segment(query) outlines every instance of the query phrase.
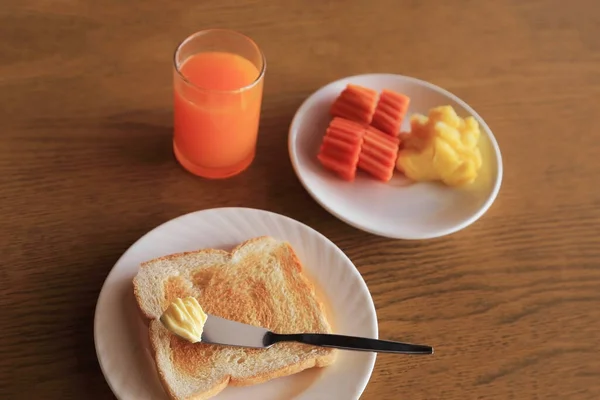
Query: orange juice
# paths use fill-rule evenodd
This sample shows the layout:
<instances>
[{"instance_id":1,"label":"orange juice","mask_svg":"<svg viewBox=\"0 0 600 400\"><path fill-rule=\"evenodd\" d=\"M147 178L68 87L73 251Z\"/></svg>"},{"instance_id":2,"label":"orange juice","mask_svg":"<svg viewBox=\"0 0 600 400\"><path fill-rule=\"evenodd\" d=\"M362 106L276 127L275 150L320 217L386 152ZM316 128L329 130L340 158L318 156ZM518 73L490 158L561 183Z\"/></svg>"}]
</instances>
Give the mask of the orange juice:
<instances>
[{"instance_id":1,"label":"orange juice","mask_svg":"<svg viewBox=\"0 0 600 400\"><path fill-rule=\"evenodd\" d=\"M207 51L191 55L181 64L175 74L174 107L174 152L179 162L188 170L194 174L209 178L223 178L237 174L249 166L254 158L257 138L263 86L261 71L254 63L236 53L216 51Z\"/></svg>"}]
</instances>

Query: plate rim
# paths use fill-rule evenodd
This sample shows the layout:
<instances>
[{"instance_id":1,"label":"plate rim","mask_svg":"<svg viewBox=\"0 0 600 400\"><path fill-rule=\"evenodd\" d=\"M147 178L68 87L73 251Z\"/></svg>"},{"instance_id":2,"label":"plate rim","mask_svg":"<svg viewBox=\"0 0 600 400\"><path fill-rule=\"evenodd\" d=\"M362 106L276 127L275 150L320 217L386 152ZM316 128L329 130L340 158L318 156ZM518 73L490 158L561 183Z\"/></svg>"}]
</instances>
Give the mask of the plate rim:
<instances>
[{"instance_id":1,"label":"plate rim","mask_svg":"<svg viewBox=\"0 0 600 400\"><path fill-rule=\"evenodd\" d=\"M344 77L328 83L313 91L301 104L296 111L288 129L288 153L296 176L304 188L317 203L332 215L354 228L379 236L393 239L412 240L422 240L438 238L455 233L471 225L483 216L489 209L496 199L501 187L503 176L503 164L501 152L495 136L483 118L466 102L451 92L430 82L410 76L391 73L368 73ZM301 174L294 138L298 136L293 132L300 120L300 112L307 108L310 100L319 92L340 82L358 78L401 78L426 87L450 98L464 108L484 126L484 131L488 138L496 156L497 162L497 174L492 191L482 206L472 215L460 223L446 229L429 234L413 235L391 234L375 227L355 222L350 220L329 206L314 192Z\"/></svg>"},{"instance_id":2,"label":"plate rim","mask_svg":"<svg viewBox=\"0 0 600 400\"><path fill-rule=\"evenodd\" d=\"M121 255L112 266L102 285L96 303L94 314L94 320L93 335L96 357L105 381L113 394L117 399L121 400L122 398L117 392L108 377L107 371L99 353L98 344L99 330L97 322L101 311L100 307L102 298L107 295L107 288L110 283L111 276L116 273L117 266L133 249L138 244L154 231L159 229L170 223L195 215L207 212L233 211L265 213L276 218L281 218L288 223L296 224L310 231L322 240L328 243L339 256L343 258L353 266L352 272L359 280L363 287L366 291L370 300L366 305L369 310L370 318L370 322L374 331L374 338L379 339L379 326L377 312L372 295L364 278L356 266L348 256L331 240L323 234L312 227L300 221L294 219L285 215L262 209L246 207L216 207L192 211L175 217L163 222L149 230L132 243ZM377 353L370 353L370 356L366 363L367 371L363 377L357 395L357 400L363 394L372 377L377 357Z\"/></svg>"}]
</instances>

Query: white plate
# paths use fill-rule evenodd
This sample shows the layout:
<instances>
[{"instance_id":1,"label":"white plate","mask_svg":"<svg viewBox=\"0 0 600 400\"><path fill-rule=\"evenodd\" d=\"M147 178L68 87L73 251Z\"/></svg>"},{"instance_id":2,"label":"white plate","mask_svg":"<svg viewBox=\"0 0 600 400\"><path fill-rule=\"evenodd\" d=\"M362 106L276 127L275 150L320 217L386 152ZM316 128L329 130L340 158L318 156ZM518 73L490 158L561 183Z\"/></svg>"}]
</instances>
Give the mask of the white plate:
<instances>
[{"instance_id":1,"label":"white plate","mask_svg":"<svg viewBox=\"0 0 600 400\"><path fill-rule=\"evenodd\" d=\"M500 151L492 132L480 116L462 100L447 91L427 82L405 76L389 74L368 74L345 78L326 85L311 95L299 108L290 126L289 139L289 151L293 167L301 183L317 202L336 217L357 228L374 234L397 239L426 239L450 234L466 227L482 216L495 200L502 181L502 163ZM322 167L316 158L323 135L330 120L329 111L331 104L348 83L358 84L379 91L385 88L403 93L411 98L408 114L419 113L427 115L429 109L441 105L451 105L462 118L471 115L479 122L482 133L479 145L482 153L483 165L477 180L467 188L450 188L437 183L411 183L399 173L395 173L391 181L386 183L376 181L359 172L354 182L343 181ZM403 124L403 130L409 130L408 117Z\"/></svg>"},{"instance_id":2,"label":"white plate","mask_svg":"<svg viewBox=\"0 0 600 400\"><path fill-rule=\"evenodd\" d=\"M219 248L229 250L241 242L256 236L269 235L291 243L310 277L327 302L333 328L336 333L377 338L377 319L373 302L367 287L359 272L345 254L328 239L308 226L284 216L265 211L241 208L223 208L195 212L172 220L152 230L130 247L117 262L105 281L96 306L94 333L97 354L102 371L114 394L121 400L138 399L167 399L158 378L149 346L147 329L138 312L132 290L132 281L141 262L168 254L205 248ZM340 351L338 358L332 366L320 369L313 369L251 387L226 389L213 399L219 400L243 399L278 400L358 399L369 379L375 362L375 353Z\"/></svg>"}]
</instances>

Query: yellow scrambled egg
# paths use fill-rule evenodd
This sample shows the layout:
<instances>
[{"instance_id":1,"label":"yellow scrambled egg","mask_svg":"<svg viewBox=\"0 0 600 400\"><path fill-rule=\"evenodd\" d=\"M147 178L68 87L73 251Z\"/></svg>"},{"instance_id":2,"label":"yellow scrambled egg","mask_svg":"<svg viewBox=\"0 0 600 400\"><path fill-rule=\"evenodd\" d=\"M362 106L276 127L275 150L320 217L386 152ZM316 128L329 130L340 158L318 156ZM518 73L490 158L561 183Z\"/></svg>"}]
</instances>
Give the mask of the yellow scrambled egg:
<instances>
[{"instance_id":1,"label":"yellow scrambled egg","mask_svg":"<svg viewBox=\"0 0 600 400\"><path fill-rule=\"evenodd\" d=\"M397 160L397 169L403 172L409 178L416 181L441 181L448 186L459 186L471 183L475 180L482 163L481 155L478 145L480 134L479 123L472 117L460 118L451 106L440 106L430 110L428 116L418 114L411 116L411 133L405 138Z\"/></svg>"}]
</instances>

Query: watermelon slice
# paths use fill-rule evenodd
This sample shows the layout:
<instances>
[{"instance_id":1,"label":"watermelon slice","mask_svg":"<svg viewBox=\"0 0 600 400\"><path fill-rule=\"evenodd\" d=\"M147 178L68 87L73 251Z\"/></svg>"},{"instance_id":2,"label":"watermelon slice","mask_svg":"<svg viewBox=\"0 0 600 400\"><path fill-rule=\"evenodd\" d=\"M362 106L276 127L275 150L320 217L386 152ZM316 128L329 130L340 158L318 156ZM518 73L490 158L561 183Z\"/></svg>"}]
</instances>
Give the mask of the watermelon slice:
<instances>
[{"instance_id":1,"label":"watermelon slice","mask_svg":"<svg viewBox=\"0 0 600 400\"><path fill-rule=\"evenodd\" d=\"M355 122L336 117L331 121L323 139L318 156L319 160L324 167L339 175L343 179L350 181L354 180L356 172L359 156L363 142L365 127Z\"/></svg>"},{"instance_id":2,"label":"watermelon slice","mask_svg":"<svg viewBox=\"0 0 600 400\"><path fill-rule=\"evenodd\" d=\"M397 157L400 141L398 138L389 135L373 127L368 127L365 131L364 138L357 166L362 170L368 173L377 179L386 182L390 180L393 175Z\"/></svg>"},{"instance_id":3,"label":"watermelon slice","mask_svg":"<svg viewBox=\"0 0 600 400\"><path fill-rule=\"evenodd\" d=\"M371 125L383 132L395 137L399 135L401 126L404 118L405 118L410 102L410 98L402 94L389 90L383 90L381 94L372 118Z\"/></svg>"},{"instance_id":4,"label":"watermelon slice","mask_svg":"<svg viewBox=\"0 0 600 400\"><path fill-rule=\"evenodd\" d=\"M377 101L378 95L376 91L371 89L356 85L348 84L332 105L330 110L330 114L335 117L340 117L348 120L366 124L370 124L377 105Z\"/></svg>"}]
</instances>

